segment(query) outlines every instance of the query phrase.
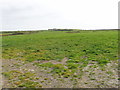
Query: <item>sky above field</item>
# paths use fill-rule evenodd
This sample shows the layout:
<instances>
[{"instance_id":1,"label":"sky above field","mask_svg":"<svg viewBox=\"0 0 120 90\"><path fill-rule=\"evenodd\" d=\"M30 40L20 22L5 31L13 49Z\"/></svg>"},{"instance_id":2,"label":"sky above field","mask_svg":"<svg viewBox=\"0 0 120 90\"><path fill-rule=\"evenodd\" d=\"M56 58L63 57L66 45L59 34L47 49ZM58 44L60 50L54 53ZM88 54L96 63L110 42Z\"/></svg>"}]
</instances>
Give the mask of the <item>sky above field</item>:
<instances>
[{"instance_id":1,"label":"sky above field","mask_svg":"<svg viewBox=\"0 0 120 90\"><path fill-rule=\"evenodd\" d=\"M67 28L76 29L117 29L118 27L118 1L120 0L1 0L0 3L0 30L35 30L57 28L64 28L69 29Z\"/></svg>"}]
</instances>

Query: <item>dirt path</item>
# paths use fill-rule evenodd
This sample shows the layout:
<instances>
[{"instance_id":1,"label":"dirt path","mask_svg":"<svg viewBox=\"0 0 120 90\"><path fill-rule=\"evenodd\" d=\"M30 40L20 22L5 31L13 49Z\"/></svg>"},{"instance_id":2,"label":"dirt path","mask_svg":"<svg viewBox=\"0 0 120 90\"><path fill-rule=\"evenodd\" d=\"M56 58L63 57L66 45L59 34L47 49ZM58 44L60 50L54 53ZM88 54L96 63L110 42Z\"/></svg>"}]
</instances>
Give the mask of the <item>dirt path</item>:
<instances>
[{"instance_id":1,"label":"dirt path","mask_svg":"<svg viewBox=\"0 0 120 90\"><path fill-rule=\"evenodd\" d=\"M53 64L64 64L65 65L67 60L69 59L66 57L62 59L62 61L51 60L49 61L34 61L34 63L48 63L49 62Z\"/></svg>"}]
</instances>

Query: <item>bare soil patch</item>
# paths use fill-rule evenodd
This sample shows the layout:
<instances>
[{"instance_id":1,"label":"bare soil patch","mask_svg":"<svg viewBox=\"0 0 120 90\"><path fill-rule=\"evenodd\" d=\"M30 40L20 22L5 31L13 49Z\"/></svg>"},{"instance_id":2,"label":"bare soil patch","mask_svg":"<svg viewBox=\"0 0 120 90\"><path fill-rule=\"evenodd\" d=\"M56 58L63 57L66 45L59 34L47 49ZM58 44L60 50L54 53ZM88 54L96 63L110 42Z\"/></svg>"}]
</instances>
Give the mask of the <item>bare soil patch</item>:
<instances>
[{"instance_id":1,"label":"bare soil patch","mask_svg":"<svg viewBox=\"0 0 120 90\"><path fill-rule=\"evenodd\" d=\"M3 67L2 72L6 72L15 71L21 72L17 74L16 78L10 79L7 77L3 75L3 88L10 88L17 87L19 86L15 83L18 81L19 81L18 76L23 75L25 73L35 74L32 76L30 76L32 82L37 82L42 86L40 87L47 88L118 88L118 62L116 61L112 61L105 66L103 67L98 66L96 62L90 62L82 71L82 77L80 78L75 78L69 77L67 78L61 77L58 75L54 75L51 73L47 73L51 70L49 69L45 69L41 67L36 66L33 64L37 62L36 61L27 63L24 61L9 59L10 60L6 59L6 61L4 58L3 63ZM61 62L58 62L54 60L49 61L45 61L39 62L37 63L45 63L50 62L54 64L66 64L66 61L69 59L65 57ZM76 71L76 75L79 75L79 69L77 73Z\"/></svg>"}]
</instances>

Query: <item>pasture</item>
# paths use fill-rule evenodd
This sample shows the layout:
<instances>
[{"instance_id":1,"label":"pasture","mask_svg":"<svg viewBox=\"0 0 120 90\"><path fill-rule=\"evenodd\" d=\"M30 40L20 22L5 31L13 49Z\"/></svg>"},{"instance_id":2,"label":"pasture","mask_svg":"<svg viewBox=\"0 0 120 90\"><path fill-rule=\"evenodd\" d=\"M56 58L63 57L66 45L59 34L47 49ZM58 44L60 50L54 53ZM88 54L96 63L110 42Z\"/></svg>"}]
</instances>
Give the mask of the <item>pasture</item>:
<instances>
[{"instance_id":1,"label":"pasture","mask_svg":"<svg viewBox=\"0 0 120 90\"><path fill-rule=\"evenodd\" d=\"M2 37L2 51L3 73L4 83L3 87L29 87L58 88L66 88L64 87L71 88L99 88L103 87L112 88L118 87L118 79L119 79L117 75L118 69L118 31L116 30L98 30L100 31L93 30L83 31L85 30L75 31L49 31L45 30L43 31L38 31L34 33L21 34L17 35L7 35Z\"/></svg>"}]
</instances>

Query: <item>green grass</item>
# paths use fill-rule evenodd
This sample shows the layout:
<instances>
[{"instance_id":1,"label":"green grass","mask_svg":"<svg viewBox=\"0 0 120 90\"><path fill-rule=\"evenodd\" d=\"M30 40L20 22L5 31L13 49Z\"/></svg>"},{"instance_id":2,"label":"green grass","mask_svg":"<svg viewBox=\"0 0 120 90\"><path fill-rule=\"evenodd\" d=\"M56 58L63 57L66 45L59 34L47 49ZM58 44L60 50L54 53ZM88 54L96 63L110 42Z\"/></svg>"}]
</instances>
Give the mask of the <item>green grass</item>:
<instances>
[{"instance_id":1,"label":"green grass","mask_svg":"<svg viewBox=\"0 0 120 90\"><path fill-rule=\"evenodd\" d=\"M60 61L64 58L66 57L69 59L66 66L74 72L74 69L85 67L89 62L89 61L93 61L97 62L101 66L106 64L110 62L112 60L118 60L118 31L81 31L78 33L74 33L72 30L72 33L68 33L68 31L39 31L41 32L31 34L19 35L7 36L3 36L2 39L2 50L3 58L6 59L15 59L22 60L30 62L35 61L55 60ZM64 68L65 67L58 67L50 63L45 63L47 64L41 64L37 66L39 66L51 68L54 67L53 72L60 73L58 72L63 72ZM69 70L66 71L70 74Z\"/></svg>"},{"instance_id":2,"label":"green grass","mask_svg":"<svg viewBox=\"0 0 120 90\"><path fill-rule=\"evenodd\" d=\"M46 31L42 32L25 35L20 35L6 36L2 38L2 44L3 54L3 58L8 58L4 56L6 55L10 58L21 57L25 58L31 61L38 60L60 60L66 57L70 58L72 60L85 61L83 60L82 60L82 56L86 56L88 60L91 60L98 61L100 64L102 59L103 60L102 62L105 63L104 60L106 60L107 61L116 59L118 50L118 40L117 31L98 31L94 32L90 31L81 31L81 33L66 33L62 31Z\"/></svg>"}]
</instances>

